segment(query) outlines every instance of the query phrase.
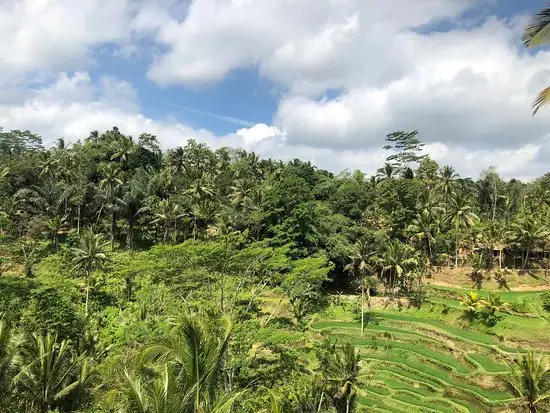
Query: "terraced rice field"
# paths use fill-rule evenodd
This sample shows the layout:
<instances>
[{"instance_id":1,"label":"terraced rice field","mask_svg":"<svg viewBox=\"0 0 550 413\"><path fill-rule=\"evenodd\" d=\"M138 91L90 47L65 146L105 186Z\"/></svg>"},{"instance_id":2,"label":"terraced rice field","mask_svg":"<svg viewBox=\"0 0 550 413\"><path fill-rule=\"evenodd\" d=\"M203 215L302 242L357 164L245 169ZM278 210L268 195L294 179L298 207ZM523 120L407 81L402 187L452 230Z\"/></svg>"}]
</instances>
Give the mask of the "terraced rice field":
<instances>
[{"instance_id":1,"label":"terraced rice field","mask_svg":"<svg viewBox=\"0 0 550 413\"><path fill-rule=\"evenodd\" d=\"M362 335L360 323L346 320L342 316L340 321L330 320L317 322L312 327L315 332L335 338L340 342L350 341L362 354L365 366L362 370L372 375L361 384L358 400L358 412L506 412L515 398L506 390L505 377L511 363L527 350L478 327L468 327L455 322L461 309L453 305L450 315L438 317L412 310L396 311L373 311L376 323L368 323Z\"/></svg>"}]
</instances>

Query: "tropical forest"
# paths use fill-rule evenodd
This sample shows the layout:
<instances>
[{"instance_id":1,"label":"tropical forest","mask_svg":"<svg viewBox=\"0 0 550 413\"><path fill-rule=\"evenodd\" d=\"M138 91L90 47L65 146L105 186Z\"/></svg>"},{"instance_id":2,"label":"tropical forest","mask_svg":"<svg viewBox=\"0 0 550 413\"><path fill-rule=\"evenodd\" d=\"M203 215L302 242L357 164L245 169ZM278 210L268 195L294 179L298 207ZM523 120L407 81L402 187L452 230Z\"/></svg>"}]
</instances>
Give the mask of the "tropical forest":
<instances>
[{"instance_id":1,"label":"tropical forest","mask_svg":"<svg viewBox=\"0 0 550 413\"><path fill-rule=\"evenodd\" d=\"M425 153L421 130L395 130L379 138L387 156L374 175L356 171L328 172L305 160L279 161L239 148L212 148L193 138L176 147L161 149L161 137L146 132L134 137L115 126L71 141L60 138L52 145L30 130L0 129L0 412L38 413L289 413L439 412L550 412L550 172L530 181L503 178L490 164L478 177L459 176L456 165L441 165ZM538 46L548 37L549 13L542 11L525 31L525 46ZM535 113L550 100L547 88L534 100Z\"/></svg>"}]
</instances>

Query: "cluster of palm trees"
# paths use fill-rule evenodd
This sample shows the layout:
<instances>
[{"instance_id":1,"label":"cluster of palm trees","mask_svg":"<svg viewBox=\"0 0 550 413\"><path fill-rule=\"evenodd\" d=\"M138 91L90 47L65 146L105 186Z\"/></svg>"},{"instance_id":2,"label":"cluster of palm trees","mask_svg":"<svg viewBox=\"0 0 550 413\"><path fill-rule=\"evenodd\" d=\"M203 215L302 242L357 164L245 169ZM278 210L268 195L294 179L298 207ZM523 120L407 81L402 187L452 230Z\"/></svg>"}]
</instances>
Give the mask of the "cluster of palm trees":
<instances>
[{"instance_id":1,"label":"cluster of palm trees","mask_svg":"<svg viewBox=\"0 0 550 413\"><path fill-rule=\"evenodd\" d=\"M109 383L116 383L116 406L109 406L128 413L229 413L235 411L255 392L261 391L266 393L270 402L260 413L283 413L283 404L269 389L256 387L253 382L239 390L228 384L226 367L233 328L232 322L226 318L215 320L203 314L182 317L174 326L172 334L166 340L145 346L128 358L120 368L119 377ZM0 410L5 411L20 411L46 413L54 410L73 411L84 407L93 400L95 391L106 385L97 368L98 363L105 353L82 343L73 344L50 333L20 333L0 315ZM311 384L306 391L312 396L298 402L297 409L303 413L318 413L333 409L338 413L349 413L353 411L360 377L361 361L359 353L350 343L339 346L330 342L320 358L320 381Z\"/></svg>"},{"instance_id":2,"label":"cluster of palm trees","mask_svg":"<svg viewBox=\"0 0 550 413\"><path fill-rule=\"evenodd\" d=\"M476 292L467 292L460 302L466 309L466 317L471 321L481 316L484 322L488 325L494 325L496 322L496 313L506 310L508 308L508 304L503 301L500 295L492 292L486 297L480 295Z\"/></svg>"},{"instance_id":3,"label":"cluster of palm trees","mask_svg":"<svg viewBox=\"0 0 550 413\"><path fill-rule=\"evenodd\" d=\"M215 152L191 140L185 148L179 147L170 151L163 157L154 138L143 139L143 134L137 142L114 129L103 134L93 133L84 144L76 144L69 149L61 139L55 148L40 153L39 170L40 182L15 191L12 202L6 199L1 209L16 222L22 222L19 235L23 235L29 217L42 215L45 229L56 246L60 235L65 235L70 228L79 233L84 221L88 225L106 222L112 246L118 237L125 234L127 248L133 248L137 229L144 232L143 236L173 244L183 236L196 238L208 234L207 229L215 230L227 215L233 216L259 209L262 195L257 184L268 174L275 174L283 163L260 160L256 154L223 148ZM111 156L94 165L103 154L94 151L110 152ZM1 176L9 176L10 168L4 168ZM235 165L232 171L229 165Z\"/></svg>"},{"instance_id":4,"label":"cluster of palm trees","mask_svg":"<svg viewBox=\"0 0 550 413\"><path fill-rule=\"evenodd\" d=\"M175 328L175 333L172 339L145 347L121 370L119 391L120 409L125 412L156 413L225 413L231 411L231 407L238 398L245 397L245 391L226 393L223 388L223 373L232 326L231 322L225 321L222 336L209 325L210 321L202 316L185 317ZM4 411L23 411L45 413L58 408L62 411L72 411L88 402L95 385L102 382L95 368L94 352L75 346L68 340L60 340L51 333L21 335L2 317L0 323L0 408Z\"/></svg>"}]
</instances>

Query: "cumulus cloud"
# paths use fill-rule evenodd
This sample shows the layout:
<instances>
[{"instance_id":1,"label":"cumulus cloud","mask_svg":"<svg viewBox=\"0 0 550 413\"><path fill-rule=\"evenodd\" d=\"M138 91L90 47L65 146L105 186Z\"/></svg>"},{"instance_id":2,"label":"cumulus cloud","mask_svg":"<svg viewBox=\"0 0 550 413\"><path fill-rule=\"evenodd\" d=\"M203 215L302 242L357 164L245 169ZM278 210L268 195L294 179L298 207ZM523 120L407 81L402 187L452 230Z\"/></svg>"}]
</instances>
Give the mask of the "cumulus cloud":
<instances>
[{"instance_id":1,"label":"cumulus cloud","mask_svg":"<svg viewBox=\"0 0 550 413\"><path fill-rule=\"evenodd\" d=\"M550 117L542 113L532 119L529 107L531 99L550 79L550 52L525 53L518 40L526 17L520 15L501 20L490 16L478 21L464 21L464 13L492 0L424 0L412 3L408 0L316 0L109 0L4 0L0 6L0 72L0 125L35 130L48 139L84 137L93 129L104 129L117 125L128 134L157 133L165 147L180 145L190 136L214 146L230 145L247 147L267 156L285 159L303 157L333 171L358 168L373 173L387 155L381 150L385 134L395 130L418 129L430 155L440 162L454 164L463 175L474 175L489 165L496 165L503 175L527 178L543 173L548 167ZM88 73L89 68L102 62L94 52L106 46L113 59L134 55L153 56L146 76L160 86L180 85L194 87L221 82L236 69L253 67L278 86L278 106L270 124L247 125L224 137L190 127L166 114L164 119L152 119L141 113L138 92L130 82L106 73L94 82Z\"/></svg>"},{"instance_id":2,"label":"cumulus cloud","mask_svg":"<svg viewBox=\"0 0 550 413\"><path fill-rule=\"evenodd\" d=\"M0 78L10 82L30 73L39 73L43 75L67 68L78 69L91 64L90 48L109 42L119 42L128 37L127 28L130 17L130 2L126 0L77 0L3 0L0 4L0 36L3 40L0 44Z\"/></svg>"},{"instance_id":3,"label":"cumulus cloud","mask_svg":"<svg viewBox=\"0 0 550 413\"><path fill-rule=\"evenodd\" d=\"M149 71L150 78L160 84L194 85L220 81L234 69L255 65L265 77L286 87L274 117L274 126L285 133L284 148L297 147L339 150L346 149L375 151L382 146L385 135L391 131L419 129L423 140L433 144L439 143L455 153L473 153L478 170L481 160L498 164L501 156L513 153L530 153L540 145L550 126L550 118L546 116L531 117L530 101L550 75L550 53L545 51L530 55L522 49L519 40L525 16L498 19L490 16L478 25L461 24L462 14L484 2L428 0L414 3L398 0L380 1L292 1L227 0L193 2L184 21L175 21L159 30L158 41L167 46L167 52L159 56ZM319 98L326 90L340 89L343 93L331 99ZM530 158L526 155L514 158L520 163ZM517 169L507 166L500 169L511 172ZM457 165L464 171L473 170L465 165ZM441 22L445 30L436 30Z\"/></svg>"}]
</instances>

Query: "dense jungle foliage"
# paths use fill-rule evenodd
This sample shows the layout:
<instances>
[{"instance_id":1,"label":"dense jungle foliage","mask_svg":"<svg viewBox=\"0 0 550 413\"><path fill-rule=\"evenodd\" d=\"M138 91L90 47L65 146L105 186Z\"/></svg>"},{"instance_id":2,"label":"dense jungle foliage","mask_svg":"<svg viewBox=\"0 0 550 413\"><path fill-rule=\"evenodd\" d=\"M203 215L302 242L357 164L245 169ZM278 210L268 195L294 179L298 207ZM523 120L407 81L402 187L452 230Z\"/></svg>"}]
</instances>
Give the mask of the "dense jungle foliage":
<instances>
[{"instance_id":1,"label":"dense jungle foliage","mask_svg":"<svg viewBox=\"0 0 550 413\"><path fill-rule=\"evenodd\" d=\"M424 280L439 268L466 267L475 283L483 272L492 269L506 286L506 268L547 273L550 263L550 173L528 183L503 179L490 167L476 179L460 177L452 166L442 166L423 154L418 132L398 132L387 135L388 160L373 177L358 171L334 174L297 159L289 162L261 159L255 153L233 148L211 149L193 140L178 148L161 151L157 137L147 134L133 138L114 128L68 145L61 138L54 147L45 149L39 136L20 130L0 131L0 329L0 411L26 412L288 412L358 412L358 383L368 383L371 369L353 345L308 331L316 316L334 304L336 293L362 294L354 310L362 320L371 295L405 297L418 308L428 299ZM468 313L489 325L498 322L494 314L503 308L498 298L474 297L463 298ZM547 365L539 386L540 396L549 389ZM539 360L531 352L524 364Z\"/></svg>"}]
</instances>

